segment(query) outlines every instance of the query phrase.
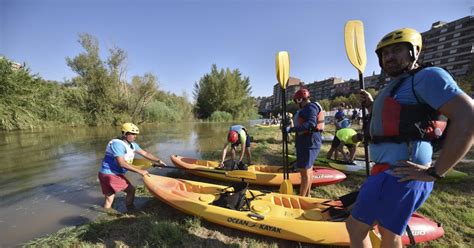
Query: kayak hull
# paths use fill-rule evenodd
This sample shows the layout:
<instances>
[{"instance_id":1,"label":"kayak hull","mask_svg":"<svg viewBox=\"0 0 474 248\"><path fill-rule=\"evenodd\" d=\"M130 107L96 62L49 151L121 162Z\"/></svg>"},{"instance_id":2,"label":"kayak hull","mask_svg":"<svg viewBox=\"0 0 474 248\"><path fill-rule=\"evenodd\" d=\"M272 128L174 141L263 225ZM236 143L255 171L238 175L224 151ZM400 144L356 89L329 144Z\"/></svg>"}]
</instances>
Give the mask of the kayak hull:
<instances>
[{"instance_id":1,"label":"kayak hull","mask_svg":"<svg viewBox=\"0 0 474 248\"><path fill-rule=\"evenodd\" d=\"M267 236L300 242L330 245L349 245L349 237L343 220L336 221L331 219L330 211L323 211L332 207L338 207L342 204L338 201L273 193L264 193L254 190L247 190L247 198L255 196L249 205L249 210L239 211L216 206L211 204L226 187L219 185L152 175L144 177L144 181L147 188L158 199L179 210L217 224L232 228ZM441 237L445 232L439 225L420 215L414 215L409 224L417 242L424 242ZM408 237L403 238L404 244L410 243Z\"/></svg>"},{"instance_id":2,"label":"kayak hull","mask_svg":"<svg viewBox=\"0 0 474 248\"><path fill-rule=\"evenodd\" d=\"M213 179L227 181L241 181L240 178L229 177L224 174L215 173L218 163L214 161L203 160L199 160L191 158L182 157L177 155L172 155L171 160L176 167L183 169L192 174ZM251 165L247 167L249 172L254 172L256 176L256 180L249 180L249 184L273 186L280 186L283 182L283 166L259 165ZM333 184L342 181L346 178L345 174L339 171L330 168L322 167L313 167L312 185L316 186ZM292 184L297 185L301 184L301 177L299 172L291 172L289 175L289 179Z\"/></svg>"}]
</instances>

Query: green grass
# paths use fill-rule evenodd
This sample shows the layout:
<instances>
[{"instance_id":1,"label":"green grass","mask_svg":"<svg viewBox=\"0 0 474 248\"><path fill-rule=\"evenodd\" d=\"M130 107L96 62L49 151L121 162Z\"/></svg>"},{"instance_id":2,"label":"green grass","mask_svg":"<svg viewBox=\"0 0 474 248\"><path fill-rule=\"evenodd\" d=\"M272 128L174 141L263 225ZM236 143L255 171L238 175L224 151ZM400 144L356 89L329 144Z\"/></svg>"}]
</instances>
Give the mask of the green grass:
<instances>
[{"instance_id":1,"label":"green grass","mask_svg":"<svg viewBox=\"0 0 474 248\"><path fill-rule=\"evenodd\" d=\"M149 199L146 205L141 209L129 214L105 214L93 222L81 226L63 229L54 234L31 241L25 247L315 247L314 245L304 244L267 237L232 229L211 223L186 214L172 208L153 197L142 187L138 187L137 193L139 197ZM435 241L418 245L418 247L474 247L474 202L472 182L474 178L474 168L471 162L461 162L456 169L470 174L467 178L459 182L453 183L436 183L434 191L426 202L418 212L442 224L446 235ZM256 142L252 146L254 163L281 163L281 134L277 128L256 128L250 131ZM312 188L313 197L328 198L334 198L355 190L361 185L366 177L349 175L346 180L337 184ZM182 177L210 182L219 183L215 181L192 176L181 172L177 172L169 175L175 177ZM202 156L215 159L221 153L217 151L204 154ZM322 157L329 148L330 143L323 143ZM474 157L474 149L465 157L471 161ZM358 151L361 157L364 151Z\"/></svg>"}]
</instances>

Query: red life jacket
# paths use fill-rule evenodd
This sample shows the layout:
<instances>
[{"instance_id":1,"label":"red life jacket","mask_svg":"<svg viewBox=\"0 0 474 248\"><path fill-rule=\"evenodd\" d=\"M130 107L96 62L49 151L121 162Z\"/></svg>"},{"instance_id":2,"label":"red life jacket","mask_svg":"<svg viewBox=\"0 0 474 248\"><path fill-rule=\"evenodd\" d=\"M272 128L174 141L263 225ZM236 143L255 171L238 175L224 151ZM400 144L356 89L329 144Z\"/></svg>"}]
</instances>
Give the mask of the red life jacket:
<instances>
[{"instance_id":1,"label":"red life jacket","mask_svg":"<svg viewBox=\"0 0 474 248\"><path fill-rule=\"evenodd\" d=\"M319 110L319 111L316 117L316 128L315 126L312 130L301 132L303 134L311 134L311 132L323 132L325 125L325 112L320 104L316 102L312 102L309 104L315 104ZM298 124L300 125L306 121L308 120L303 119L299 114L298 116Z\"/></svg>"},{"instance_id":2,"label":"red life jacket","mask_svg":"<svg viewBox=\"0 0 474 248\"><path fill-rule=\"evenodd\" d=\"M411 86L413 94L418 104L402 104L395 100L394 95L404 80L399 80L393 87L383 100L383 106L381 110L381 125L375 125L382 128L382 130L377 130L377 135L371 134L371 142L376 144L386 142L398 143L407 142L415 140L423 140L435 143L442 140L444 132L447 126L448 122L447 118L427 104L420 102L414 88L414 80L415 74L422 69L422 68L411 73Z\"/></svg>"}]
</instances>

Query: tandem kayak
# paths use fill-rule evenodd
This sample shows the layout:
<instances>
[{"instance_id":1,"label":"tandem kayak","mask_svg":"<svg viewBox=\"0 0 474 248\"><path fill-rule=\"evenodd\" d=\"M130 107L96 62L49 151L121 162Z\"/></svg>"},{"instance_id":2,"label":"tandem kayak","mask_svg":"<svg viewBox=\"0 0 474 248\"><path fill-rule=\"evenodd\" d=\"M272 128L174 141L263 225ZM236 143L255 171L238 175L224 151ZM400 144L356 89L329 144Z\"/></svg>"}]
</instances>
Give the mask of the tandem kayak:
<instances>
[{"instance_id":1,"label":"tandem kayak","mask_svg":"<svg viewBox=\"0 0 474 248\"><path fill-rule=\"evenodd\" d=\"M240 178L230 177L226 176L225 171L217 168L219 163L215 161L201 160L174 155L172 155L171 160L176 167L183 169L192 174L209 178L226 181L240 181ZM283 182L283 166L263 165L249 165L247 171L255 174L256 179L248 181L250 184L274 186L280 186ZM333 184L342 181L346 178L345 174L339 171L330 168L322 167L313 167L312 185L317 185L315 186ZM300 172L289 172L289 179L293 185L297 185L301 184ZM223 173L215 173L220 171Z\"/></svg>"},{"instance_id":2,"label":"tandem kayak","mask_svg":"<svg viewBox=\"0 0 474 248\"><path fill-rule=\"evenodd\" d=\"M344 221L348 214L339 200L331 200L257 191L244 188L240 191L228 194L234 188L219 185L166 177L151 175L144 177L144 182L148 190L156 197L167 204L179 210L217 224L232 228L267 236L300 242L330 245L349 245L349 236L346 230ZM416 243L434 240L442 236L444 231L440 224L434 222L421 215L414 214L409 222L410 229ZM233 209L217 204L226 197L226 191L228 195L240 195L247 203L241 207ZM405 234L402 239L404 244L410 244L409 237Z\"/></svg>"}]
</instances>

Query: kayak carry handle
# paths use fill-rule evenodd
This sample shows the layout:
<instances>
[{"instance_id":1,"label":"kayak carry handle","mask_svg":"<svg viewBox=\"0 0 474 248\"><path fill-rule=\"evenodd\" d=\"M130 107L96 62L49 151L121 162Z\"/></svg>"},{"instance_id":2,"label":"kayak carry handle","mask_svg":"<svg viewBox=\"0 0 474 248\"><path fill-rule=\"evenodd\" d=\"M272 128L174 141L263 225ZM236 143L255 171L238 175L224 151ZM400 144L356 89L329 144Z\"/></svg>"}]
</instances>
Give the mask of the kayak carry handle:
<instances>
[{"instance_id":1,"label":"kayak carry handle","mask_svg":"<svg viewBox=\"0 0 474 248\"><path fill-rule=\"evenodd\" d=\"M265 217L262 215L255 213L249 213L248 216L249 217L253 219L263 220Z\"/></svg>"}]
</instances>

